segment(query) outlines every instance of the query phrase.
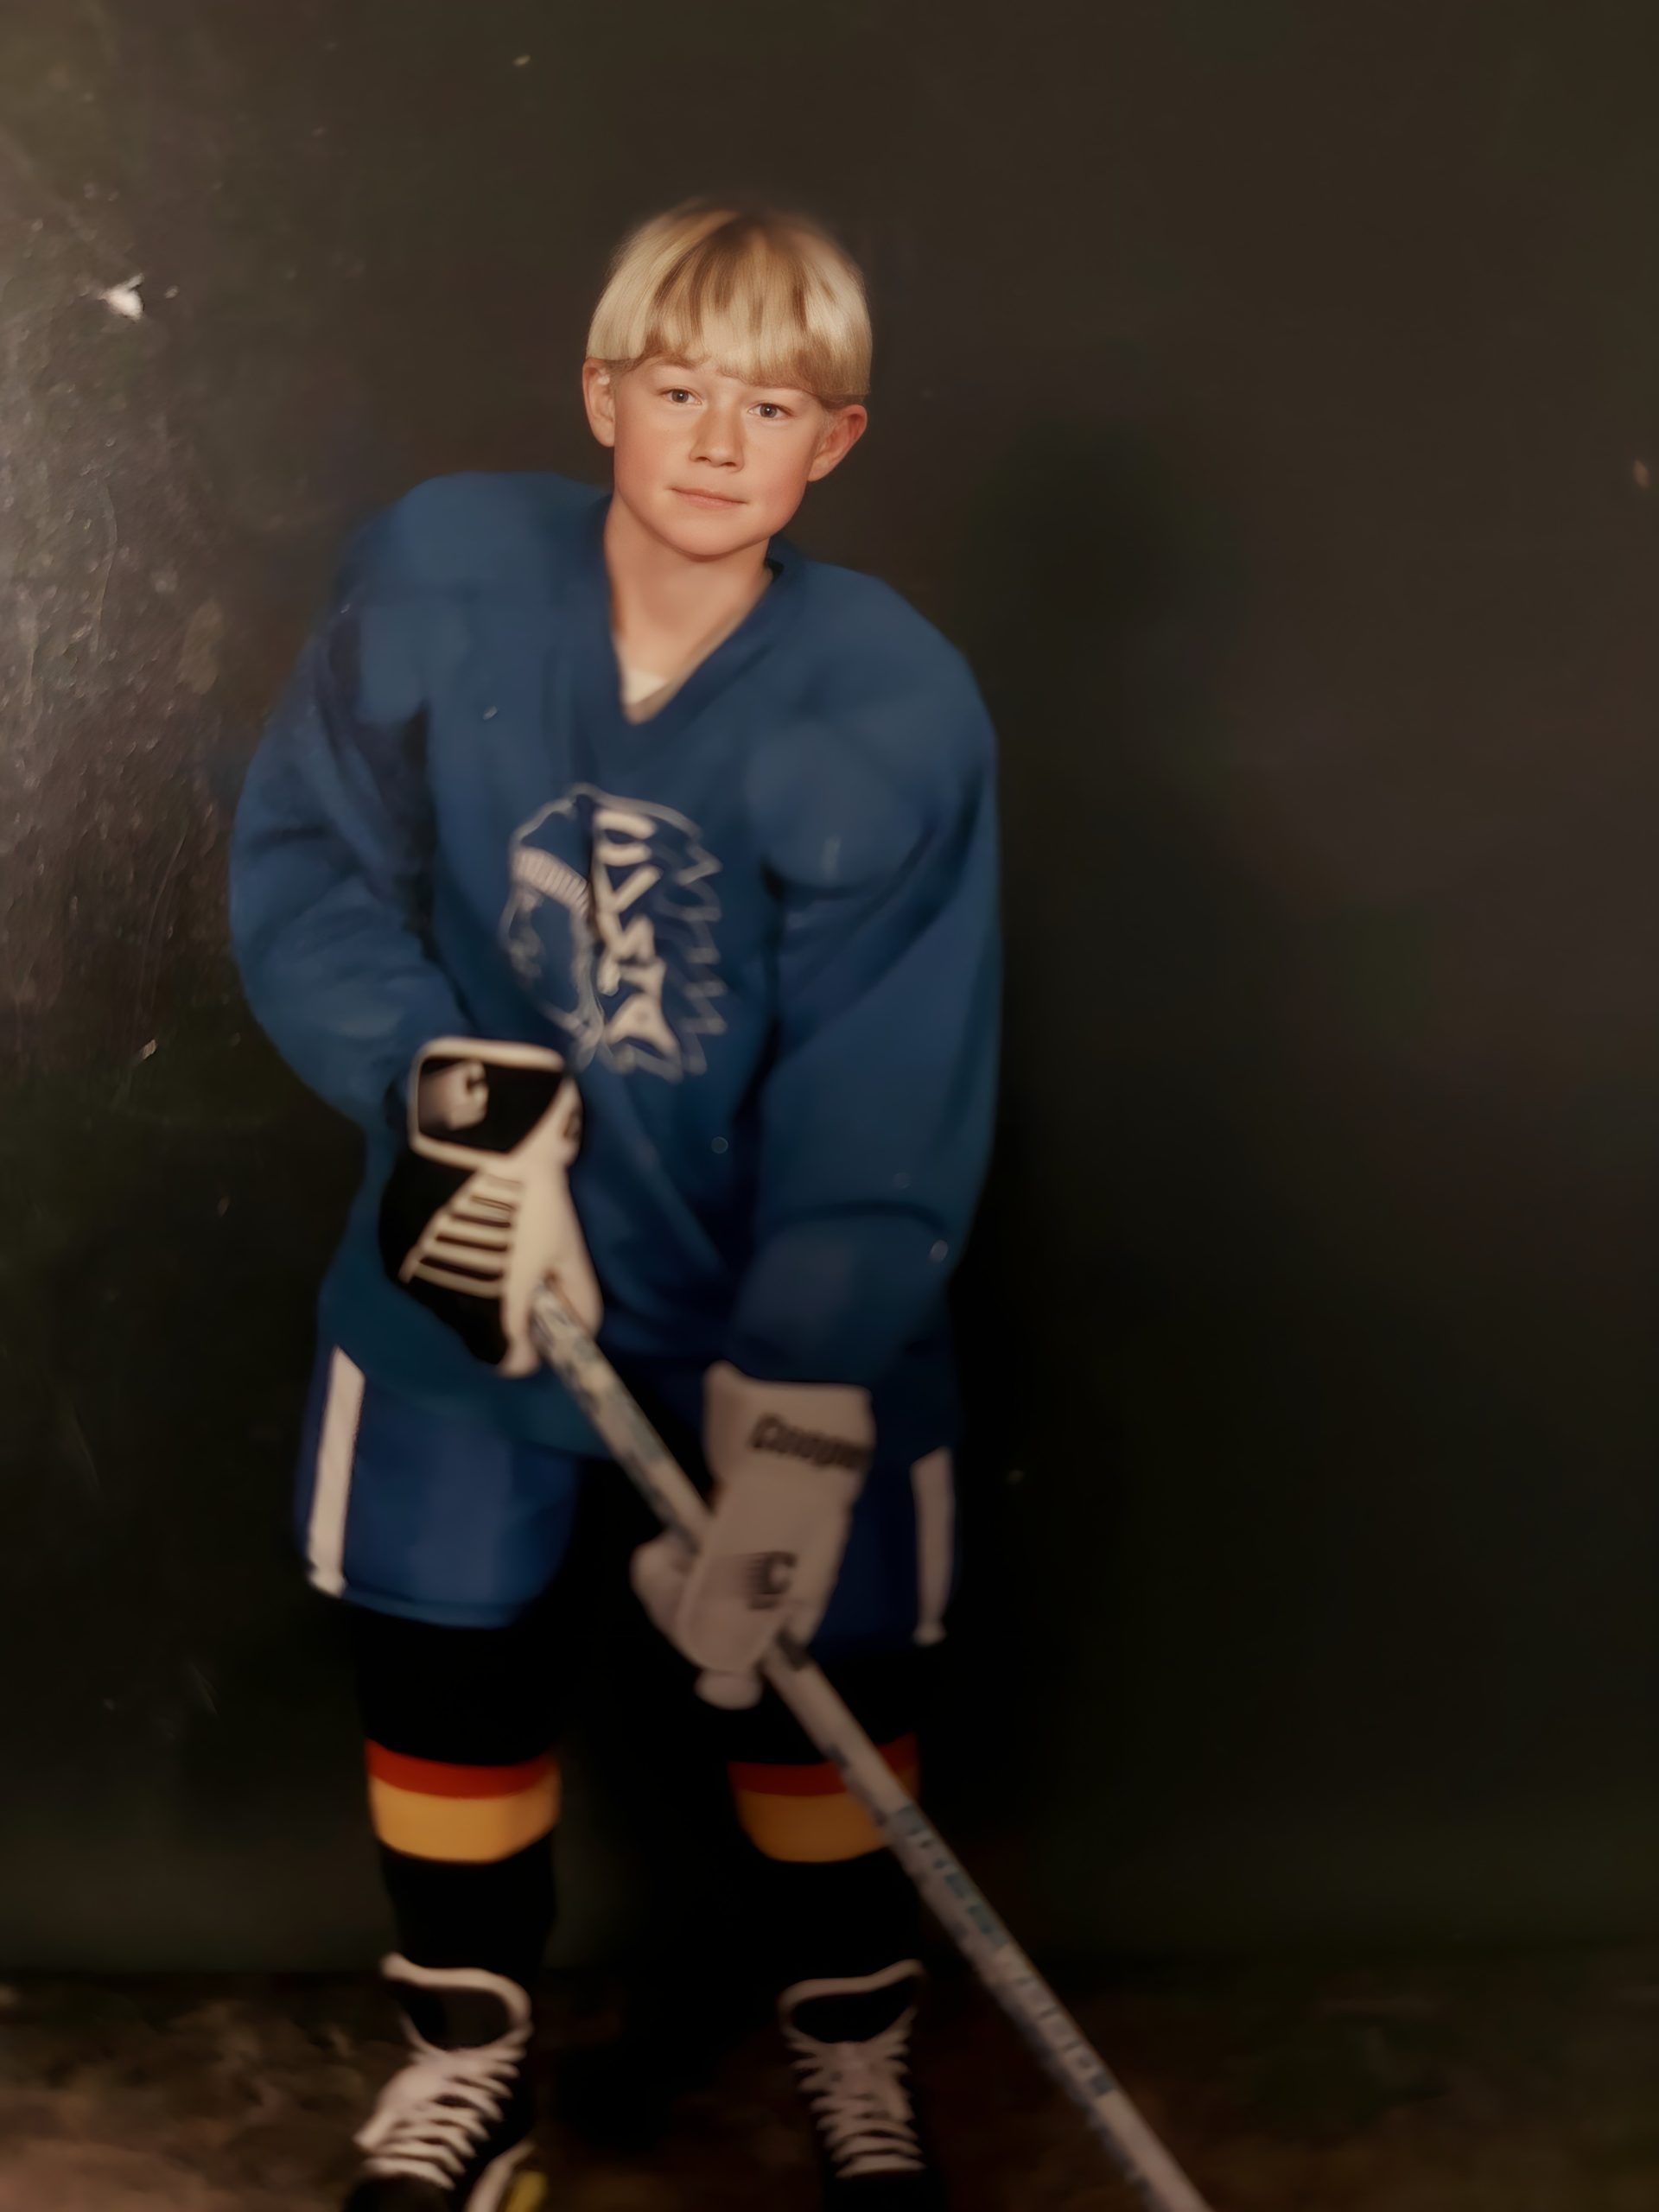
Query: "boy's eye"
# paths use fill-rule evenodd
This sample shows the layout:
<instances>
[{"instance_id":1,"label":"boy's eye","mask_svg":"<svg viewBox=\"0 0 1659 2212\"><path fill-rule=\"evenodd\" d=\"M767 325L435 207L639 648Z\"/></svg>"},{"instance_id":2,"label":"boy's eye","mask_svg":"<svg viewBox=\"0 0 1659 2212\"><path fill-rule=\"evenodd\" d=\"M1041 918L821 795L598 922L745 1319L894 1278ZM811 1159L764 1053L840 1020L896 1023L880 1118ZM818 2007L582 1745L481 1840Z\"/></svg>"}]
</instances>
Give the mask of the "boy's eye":
<instances>
[{"instance_id":1,"label":"boy's eye","mask_svg":"<svg viewBox=\"0 0 1659 2212\"><path fill-rule=\"evenodd\" d=\"M786 420L791 411L779 403L758 403L758 410L766 420Z\"/></svg>"},{"instance_id":2,"label":"boy's eye","mask_svg":"<svg viewBox=\"0 0 1659 2212\"><path fill-rule=\"evenodd\" d=\"M665 396L677 404L691 401L692 395L687 389L680 387L672 387L668 389Z\"/></svg>"}]
</instances>

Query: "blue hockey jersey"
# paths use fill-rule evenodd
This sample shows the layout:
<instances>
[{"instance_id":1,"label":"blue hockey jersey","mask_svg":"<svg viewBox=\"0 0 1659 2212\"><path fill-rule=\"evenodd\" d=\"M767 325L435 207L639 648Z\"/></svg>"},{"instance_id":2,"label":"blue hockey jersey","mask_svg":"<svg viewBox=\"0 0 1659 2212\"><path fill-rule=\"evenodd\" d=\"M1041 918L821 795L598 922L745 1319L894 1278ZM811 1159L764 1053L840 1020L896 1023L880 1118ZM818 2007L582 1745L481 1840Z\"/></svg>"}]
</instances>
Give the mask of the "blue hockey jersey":
<instances>
[{"instance_id":1,"label":"blue hockey jersey","mask_svg":"<svg viewBox=\"0 0 1659 2212\"><path fill-rule=\"evenodd\" d=\"M607 1303L603 1343L622 1366L727 1359L763 1378L878 1384L910 1372L925 1402L947 1392L944 1293L982 1181L993 1117L999 997L994 742L963 658L888 587L773 543L772 583L746 620L648 722L631 724L620 707L601 538L609 494L546 474L451 477L421 486L363 530L250 771L235 825L232 934L253 1012L298 1075L366 1133L365 1179L322 1294L321 1327L372 1379L546 1444L585 1449L591 1436L555 1377L499 1378L383 1273L374 1230L380 1189L401 1136L404 1078L416 1049L441 1033L551 1044L578 1076L586 1129L572 1191Z\"/></svg>"}]
</instances>

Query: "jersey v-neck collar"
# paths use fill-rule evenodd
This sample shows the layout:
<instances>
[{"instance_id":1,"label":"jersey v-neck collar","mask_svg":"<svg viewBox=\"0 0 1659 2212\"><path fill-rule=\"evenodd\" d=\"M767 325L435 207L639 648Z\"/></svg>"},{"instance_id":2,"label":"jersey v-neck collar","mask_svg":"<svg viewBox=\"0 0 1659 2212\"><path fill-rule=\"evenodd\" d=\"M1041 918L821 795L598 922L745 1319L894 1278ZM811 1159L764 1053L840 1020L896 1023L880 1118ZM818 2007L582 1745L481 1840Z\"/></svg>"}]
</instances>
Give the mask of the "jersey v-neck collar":
<instances>
[{"instance_id":1,"label":"jersey v-neck collar","mask_svg":"<svg viewBox=\"0 0 1659 2212\"><path fill-rule=\"evenodd\" d=\"M612 633L610 588L602 537L612 494L599 494L583 519L575 607L576 702L585 730L600 744L626 742L634 749L664 743L688 726L764 653L791 618L799 595L803 556L782 536L771 539L766 556L772 580L738 625L685 677L658 709L641 721L630 721L622 705L620 670Z\"/></svg>"}]
</instances>

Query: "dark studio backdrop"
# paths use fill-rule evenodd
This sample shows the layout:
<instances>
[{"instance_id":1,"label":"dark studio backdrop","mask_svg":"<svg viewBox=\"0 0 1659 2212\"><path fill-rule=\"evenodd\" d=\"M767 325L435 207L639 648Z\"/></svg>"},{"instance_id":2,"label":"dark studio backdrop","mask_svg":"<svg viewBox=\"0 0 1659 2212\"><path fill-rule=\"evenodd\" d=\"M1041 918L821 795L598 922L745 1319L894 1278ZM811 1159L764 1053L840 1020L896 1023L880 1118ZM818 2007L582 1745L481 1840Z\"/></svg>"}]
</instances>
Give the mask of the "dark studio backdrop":
<instances>
[{"instance_id":1,"label":"dark studio backdrop","mask_svg":"<svg viewBox=\"0 0 1659 2212\"><path fill-rule=\"evenodd\" d=\"M833 221L869 269L880 340L873 433L798 525L810 549L885 575L970 654L1004 741L1009 967L1006 1115L991 1198L961 1288L978 1421L966 1510L973 1558L934 1764L937 1802L1032 1940L1061 1952L1597 1936L1658 1926L1659 755L1655 753L1659 499L1659 20L1640 3L1340 5L1276 0L739 11L450 0L4 0L0 41L0 1960L15 1966L311 1964L369 1958L381 1931L340 1648L287 1553L286 1493L317 1279L352 1179L353 1142L283 1071L243 1008L224 942L226 830L247 756L353 521L426 475L463 467L550 466L598 479L575 385L586 315L618 232L698 188L802 203ZM624 1819L598 1743L570 1832L567 1956L590 1955L633 1913Z\"/></svg>"}]
</instances>

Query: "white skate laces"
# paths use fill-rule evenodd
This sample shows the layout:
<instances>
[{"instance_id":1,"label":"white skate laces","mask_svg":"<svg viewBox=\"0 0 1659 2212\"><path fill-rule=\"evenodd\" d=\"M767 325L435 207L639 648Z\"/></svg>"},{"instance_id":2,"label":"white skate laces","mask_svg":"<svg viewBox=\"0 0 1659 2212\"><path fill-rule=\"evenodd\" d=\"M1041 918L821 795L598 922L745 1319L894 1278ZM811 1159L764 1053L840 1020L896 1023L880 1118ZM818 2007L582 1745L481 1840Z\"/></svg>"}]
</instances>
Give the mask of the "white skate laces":
<instances>
[{"instance_id":1,"label":"white skate laces","mask_svg":"<svg viewBox=\"0 0 1659 2212\"><path fill-rule=\"evenodd\" d=\"M371 2117L354 2140L365 2154L365 2172L377 2178L416 2178L444 2189L452 2188L506 2111L533 2032L526 2003L517 1986L497 1977L448 1971L412 1969L409 1987L497 1990L514 2024L497 2040L450 2049L431 2044L410 2024L407 2031L413 2056L386 2085Z\"/></svg>"},{"instance_id":2,"label":"white skate laces","mask_svg":"<svg viewBox=\"0 0 1659 2212\"><path fill-rule=\"evenodd\" d=\"M780 2006L783 2029L800 2086L838 2179L922 2172L925 2164L908 2084L909 2044L916 2007L910 2004L891 2024L867 2039L832 2040L812 2035L796 2023L799 2012L825 1999L836 2006L874 1995L917 1974L913 1961L861 1980L809 1981L786 1991Z\"/></svg>"}]
</instances>

